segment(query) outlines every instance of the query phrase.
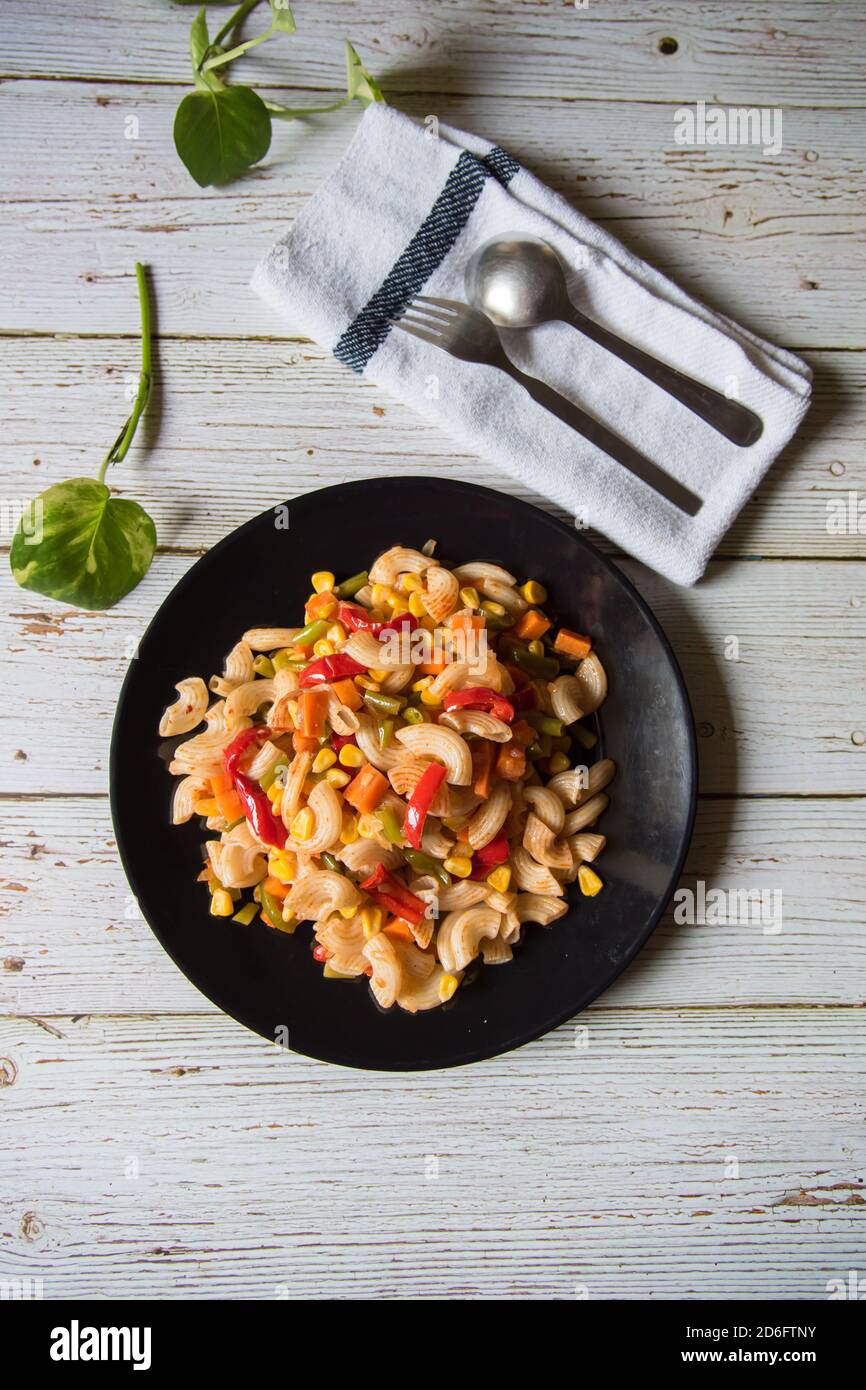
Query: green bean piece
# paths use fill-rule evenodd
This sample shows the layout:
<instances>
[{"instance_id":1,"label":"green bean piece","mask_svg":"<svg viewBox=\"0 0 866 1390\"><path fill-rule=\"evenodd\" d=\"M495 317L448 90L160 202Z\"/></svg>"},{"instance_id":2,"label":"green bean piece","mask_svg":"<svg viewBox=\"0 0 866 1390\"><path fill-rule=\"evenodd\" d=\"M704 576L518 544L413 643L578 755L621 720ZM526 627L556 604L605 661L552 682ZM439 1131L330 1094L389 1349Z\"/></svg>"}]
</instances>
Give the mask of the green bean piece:
<instances>
[{"instance_id":1,"label":"green bean piece","mask_svg":"<svg viewBox=\"0 0 866 1390\"><path fill-rule=\"evenodd\" d=\"M555 659L537 655L524 649L513 649L512 659L515 664L529 675L551 680L559 674L560 669L559 662Z\"/></svg>"},{"instance_id":2,"label":"green bean piece","mask_svg":"<svg viewBox=\"0 0 866 1390\"><path fill-rule=\"evenodd\" d=\"M281 916L275 924L276 929L286 934L293 934L299 924L299 919L292 915L288 920L284 920Z\"/></svg>"},{"instance_id":3,"label":"green bean piece","mask_svg":"<svg viewBox=\"0 0 866 1390\"><path fill-rule=\"evenodd\" d=\"M250 925L258 913L259 909L258 905L254 902L249 902L240 908L238 912L234 914L232 920L246 926Z\"/></svg>"},{"instance_id":4,"label":"green bean piece","mask_svg":"<svg viewBox=\"0 0 866 1390\"><path fill-rule=\"evenodd\" d=\"M260 676L267 678L273 678L275 671L273 663L269 657L263 654L259 654L254 660L254 671Z\"/></svg>"},{"instance_id":5,"label":"green bean piece","mask_svg":"<svg viewBox=\"0 0 866 1390\"><path fill-rule=\"evenodd\" d=\"M426 721L422 710L413 706L407 706L402 712L402 716L407 723L412 724L419 724Z\"/></svg>"},{"instance_id":6,"label":"green bean piece","mask_svg":"<svg viewBox=\"0 0 866 1390\"><path fill-rule=\"evenodd\" d=\"M452 881L448 872L439 861L421 851L413 849L404 849L403 853L406 860L413 869L420 874L433 876L444 887L448 887Z\"/></svg>"},{"instance_id":7,"label":"green bean piece","mask_svg":"<svg viewBox=\"0 0 866 1390\"><path fill-rule=\"evenodd\" d=\"M293 637L293 645L297 647L310 647L317 641L324 637L330 625L326 619L318 619L312 621Z\"/></svg>"},{"instance_id":8,"label":"green bean piece","mask_svg":"<svg viewBox=\"0 0 866 1390\"><path fill-rule=\"evenodd\" d=\"M272 768L265 772L259 780L259 784L264 791L268 791L277 780L277 778L286 772L288 764L280 762Z\"/></svg>"},{"instance_id":9,"label":"green bean piece","mask_svg":"<svg viewBox=\"0 0 866 1390\"><path fill-rule=\"evenodd\" d=\"M395 715L399 714L405 702L404 700L368 690L363 695L364 702L373 713L384 715Z\"/></svg>"},{"instance_id":10,"label":"green bean piece","mask_svg":"<svg viewBox=\"0 0 866 1390\"><path fill-rule=\"evenodd\" d=\"M334 592L339 599L343 600L353 598L368 582L368 572L362 571L339 584L335 587Z\"/></svg>"},{"instance_id":11,"label":"green bean piece","mask_svg":"<svg viewBox=\"0 0 866 1390\"><path fill-rule=\"evenodd\" d=\"M272 926L279 929L282 924L282 906L279 900L263 885L260 885L262 910Z\"/></svg>"},{"instance_id":12,"label":"green bean piece","mask_svg":"<svg viewBox=\"0 0 866 1390\"><path fill-rule=\"evenodd\" d=\"M329 979L347 982L352 982L358 977L335 970L327 960L323 967L323 977Z\"/></svg>"},{"instance_id":13,"label":"green bean piece","mask_svg":"<svg viewBox=\"0 0 866 1390\"><path fill-rule=\"evenodd\" d=\"M329 870L342 874L346 874L346 867L331 853L326 851L321 853L320 857L323 863Z\"/></svg>"},{"instance_id":14,"label":"green bean piece","mask_svg":"<svg viewBox=\"0 0 866 1390\"><path fill-rule=\"evenodd\" d=\"M564 731L564 727L561 721L553 717L542 714L534 723L534 727L541 733L549 736L552 738L557 738L561 737Z\"/></svg>"},{"instance_id":15,"label":"green bean piece","mask_svg":"<svg viewBox=\"0 0 866 1390\"><path fill-rule=\"evenodd\" d=\"M290 655L291 649L287 648L283 648L273 653L271 659L275 672L279 670L295 667L295 659Z\"/></svg>"},{"instance_id":16,"label":"green bean piece","mask_svg":"<svg viewBox=\"0 0 866 1390\"><path fill-rule=\"evenodd\" d=\"M225 830L226 832L230 831L240 824L245 820L245 816L243 815L226 825Z\"/></svg>"},{"instance_id":17,"label":"green bean piece","mask_svg":"<svg viewBox=\"0 0 866 1390\"><path fill-rule=\"evenodd\" d=\"M588 750L594 748L598 742L597 737L594 733L580 724L576 724L572 729L573 736L581 744L583 748Z\"/></svg>"},{"instance_id":18,"label":"green bean piece","mask_svg":"<svg viewBox=\"0 0 866 1390\"><path fill-rule=\"evenodd\" d=\"M543 750L540 743L535 741L526 748L527 757L531 760L535 760L541 758L543 755Z\"/></svg>"},{"instance_id":19,"label":"green bean piece","mask_svg":"<svg viewBox=\"0 0 866 1390\"><path fill-rule=\"evenodd\" d=\"M378 809L377 814L384 834L389 843L399 844L403 837L401 824L397 814L392 807L385 806Z\"/></svg>"},{"instance_id":20,"label":"green bean piece","mask_svg":"<svg viewBox=\"0 0 866 1390\"><path fill-rule=\"evenodd\" d=\"M394 727L394 723L393 719L387 719L379 722L378 727L378 737L379 747L383 749L388 747L393 743Z\"/></svg>"}]
</instances>

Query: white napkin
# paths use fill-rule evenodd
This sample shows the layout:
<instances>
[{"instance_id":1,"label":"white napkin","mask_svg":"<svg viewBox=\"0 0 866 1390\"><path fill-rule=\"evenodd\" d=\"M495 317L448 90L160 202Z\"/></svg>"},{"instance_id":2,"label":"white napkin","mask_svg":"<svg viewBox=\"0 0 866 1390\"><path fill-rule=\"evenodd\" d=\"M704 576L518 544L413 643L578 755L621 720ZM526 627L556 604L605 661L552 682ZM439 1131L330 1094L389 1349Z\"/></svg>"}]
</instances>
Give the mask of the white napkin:
<instances>
[{"instance_id":1,"label":"white napkin","mask_svg":"<svg viewBox=\"0 0 866 1390\"><path fill-rule=\"evenodd\" d=\"M251 284L261 296L341 360L436 422L469 450L490 459L634 556L682 585L697 582L718 542L798 425L809 405L811 371L802 361L705 308L571 207L497 147L454 129L420 125L390 107L370 105L337 169L305 206L288 233L257 267ZM502 335L510 357L521 367L575 401L704 500L696 516L689 516L530 399L521 386L492 367L465 363L388 325L418 293L464 300L463 269L474 250L492 236L521 230L549 241L572 270L569 291L577 307L615 333L693 377L740 399L763 419L763 434L752 447L738 448L647 379L569 326L559 323Z\"/></svg>"}]
</instances>

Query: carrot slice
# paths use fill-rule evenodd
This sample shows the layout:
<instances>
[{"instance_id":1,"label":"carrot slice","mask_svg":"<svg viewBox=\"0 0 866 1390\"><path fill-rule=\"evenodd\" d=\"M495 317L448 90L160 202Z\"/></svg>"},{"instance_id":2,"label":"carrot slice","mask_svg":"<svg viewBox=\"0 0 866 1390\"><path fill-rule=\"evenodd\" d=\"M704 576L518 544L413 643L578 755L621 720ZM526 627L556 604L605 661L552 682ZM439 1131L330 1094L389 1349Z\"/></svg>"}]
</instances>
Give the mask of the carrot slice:
<instances>
[{"instance_id":1,"label":"carrot slice","mask_svg":"<svg viewBox=\"0 0 866 1390\"><path fill-rule=\"evenodd\" d=\"M331 687L342 704L352 710L358 710L363 704L363 698L355 682L348 677L331 683Z\"/></svg>"},{"instance_id":2,"label":"carrot slice","mask_svg":"<svg viewBox=\"0 0 866 1390\"><path fill-rule=\"evenodd\" d=\"M344 800L362 814L367 814L375 810L382 800L389 787L388 779L369 763L364 765L343 792Z\"/></svg>"},{"instance_id":3,"label":"carrot slice","mask_svg":"<svg viewBox=\"0 0 866 1390\"><path fill-rule=\"evenodd\" d=\"M591 639L567 628L559 628L554 643L554 649L570 656L581 659L588 655L592 646Z\"/></svg>"},{"instance_id":4,"label":"carrot slice","mask_svg":"<svg viewBox=\"0 0 866 1390\"><path fill-rule=\"evenodd\" d=\"M409 942L414 942L414 937L409 924L405 919L397 917L392 917L387 923L383 929L384 933L393 938Z\"/></svg>"},{"instance_id":5,"label":"carrot slice","mask_svg":"<svg viewBox=\"0 0 866 1390\"><path fill-rule=\"evenodd\" d=\"M326 688L320 687L312 687L302 691L299 698L300 731L305 738L318 738L324 734L328 705L328 692Z\"/></svg>"},{"instance_id":6,"label":"carrot slice","mask_svg":"<svg viewBox=\"0 0 866 1390\"><path fill-rule=\"evenodd\" d=\"M535 640L541 637L551 626L550 620L537 609L529 609L521 615L514 629L517 636L527 640Z\"/></svg>"}]
</instances>

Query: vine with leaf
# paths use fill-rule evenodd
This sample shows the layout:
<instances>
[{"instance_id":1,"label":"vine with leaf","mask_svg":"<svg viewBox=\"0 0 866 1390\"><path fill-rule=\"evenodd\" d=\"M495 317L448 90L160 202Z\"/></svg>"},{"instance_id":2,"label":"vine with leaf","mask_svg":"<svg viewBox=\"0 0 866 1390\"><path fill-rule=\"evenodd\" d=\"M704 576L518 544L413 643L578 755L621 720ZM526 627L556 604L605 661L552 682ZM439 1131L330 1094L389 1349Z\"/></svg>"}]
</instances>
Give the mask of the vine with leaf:
<instances>
[{"instance_id":1,"label":"vine with leaf","mask_svg":"<svg viewBox=\"0 0 866 1390\"><path fill-rule=\"evenodd\" d=\"M339 109L355 99L365 104L384 101L382 92L348 40L344 40L346 61L346 96L328 105L294 109L262 97L252 86L227 82L228 65L266 42L296 33L296 21L285 0L267 0L270 19L268 28L245 41L237 41L245 20L266 0L243 0L211 40L205 8L200 9L191 25L189 40L194 89L181 100L174 120L174 139L177 152L193 178L201 187L226 184L265 157L271 144L273 120L291 120Z\"/></svg>"}]
</instances>

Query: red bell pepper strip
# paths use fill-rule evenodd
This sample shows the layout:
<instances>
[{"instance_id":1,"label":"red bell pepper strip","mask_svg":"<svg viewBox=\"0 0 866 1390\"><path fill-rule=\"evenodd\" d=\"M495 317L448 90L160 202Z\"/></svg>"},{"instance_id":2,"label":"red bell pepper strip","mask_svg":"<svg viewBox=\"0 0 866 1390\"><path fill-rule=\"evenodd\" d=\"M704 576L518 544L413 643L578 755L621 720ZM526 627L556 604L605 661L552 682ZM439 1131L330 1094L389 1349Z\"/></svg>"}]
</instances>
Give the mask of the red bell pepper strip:
<instances>
[{"instance_id":1,"label":"red bell pepper strip","mask_svg":"<svg viewBox=\"0 0 866 1390\"><path fill-rule=\"evenodd\" d=\"M347 653L342 652L322 657L311 663L300 673L299 682L300 687L304 688L353 676L364 672L366 668Z\"/></svg>"},{"instance_id":2,"label":"red bell pepper strip","mask_svg":"<svg viewBox=\"0 0 866 1390\"><path fill-rule=\"evenodd\" d=\"M426 913L426 903L408 890L385 869L384 865L378 864L371 875L361 884L361 888L395 916L403 918L416 926L420 923Z\"/></svg>"},{"instance_id":3,"label":"red bell pepper strip","mask_svg":"<svg viewBox=\"0 0 866 1390\"><path fill-rule=\"evenodd\" d=\"M403 832L410 845L416 849L420 849L424 825L430 807L445 777L445 769L441 764L431 763L418 782L409 800L403 826Z\"/></svg>"},{"instance_id":4,"label":"red bell pepper strip","mask_svg":"<svg viewBox=\"0 0 866 1390\"><path fill-rule=\"evenodd\" d=\"M471 879L478 879L485 878L496 866L505 862L509 855L509 845L506 837L501 835L475 852L473 856L473 867L471 875Z\"/></svg>"},{"instance_id":5,"label":"red bell pepper strip","mask_svg":"<svg viewBox=\"0 0 866 1390\"><path fill-rule=\"evenodd\" d=\"M418 619L412 614L407 612L389 620L379 621L373 620L361 606L343 603L338 606L337 620L350 631L362 631L369 632L378 639L385 633L412 632L418 625Z\"/></svg>"},{"instance_id":6,"label":"red bell pepper strip","mask_svg":"<svg viewBox=\"0 0 866 1390\"><path fill-rule=\"evenodd\" d=\"M223 759L226 772L231 779L244 809L245 815L259 839L278 848L284 848L287 836L285 827L275 816L268 796L254 779L239 769L238 764L243 753L254 744L260 745L266 741L272 732L267 726L257 726L241 732L224 750Z\"/></svg>"},{"instance_id":7,"label":"red bell pepper strip","mask_svg":"<svg viewBox=\"0 0 866 1390\"><path fill-rule=\"evenodd\" d=\"M515 690L508 698L515 712L528 710L534 708L537 702L536 692L532 686L528 684L521 689Z\"/></svg>"},{"instance_id":8,"label":"red bell pepper strip","mask_svg":"<svg viewBox=\"0 0 866 1390\"><path fill-rule=\"evenodd\" d=\"M474 687L472 688L449 692L444 698L444 706L447 711L463 707L478 708L489 712L502 721L510 724L514 717L514 705L507 699L491 689L484 687Z\"/></svg>"}]
</instances>

